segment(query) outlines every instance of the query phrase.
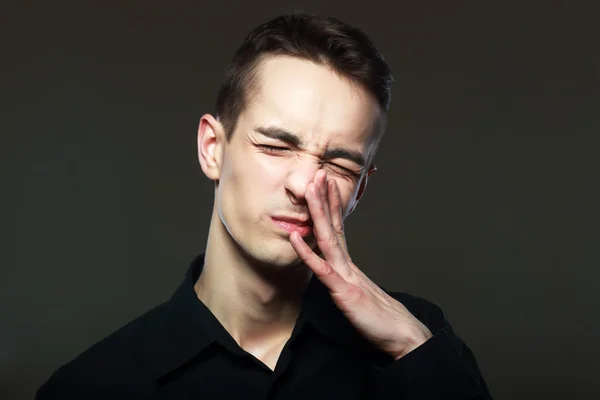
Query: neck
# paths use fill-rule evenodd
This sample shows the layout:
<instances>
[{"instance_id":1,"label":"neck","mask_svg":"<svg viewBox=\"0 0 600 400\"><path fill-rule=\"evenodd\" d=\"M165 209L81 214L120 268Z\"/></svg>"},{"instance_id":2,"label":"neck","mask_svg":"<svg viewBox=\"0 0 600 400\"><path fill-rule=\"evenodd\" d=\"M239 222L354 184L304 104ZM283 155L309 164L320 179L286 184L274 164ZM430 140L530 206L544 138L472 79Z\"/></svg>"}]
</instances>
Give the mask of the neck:
<instances>
[{"instance_id":1,"label":"neck","mask_svg":"<svg viewBox=\"0 0 600 400\"><path fill-rule=\"evenodd\" d=\"M303 295L312 273L308 268L302 265L286 268L271 266L254 259L234 241L217 214L213 212L207 245L203 270L195 286L199 298L211 311L241 347L259 346L267 341L272 342L286 341L291 334L300 310Z\"/></svg>"}]
</instances>

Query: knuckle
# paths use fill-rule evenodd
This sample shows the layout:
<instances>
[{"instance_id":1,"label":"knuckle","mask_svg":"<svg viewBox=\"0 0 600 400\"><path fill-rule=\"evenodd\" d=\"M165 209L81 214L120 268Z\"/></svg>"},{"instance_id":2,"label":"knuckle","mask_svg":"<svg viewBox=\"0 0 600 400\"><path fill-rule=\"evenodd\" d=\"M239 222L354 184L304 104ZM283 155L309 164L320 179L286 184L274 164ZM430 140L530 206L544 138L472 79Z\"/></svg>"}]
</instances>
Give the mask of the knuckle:
<instances>
[{"instance_id":1,"label":"knuckle","mask_svg":"<svg viewBox=\"0 0 600 400\"><path fill-rule=\"evenodd\" d=\"M338 244L338 239L336 234L334 233L333 233L328 237L328 241L331 245L335 245L334 246Z\"/></svg>"},{"instance_id":2,"label":"knuckle","mask_svg":"<svg viewBox=\"0 0 600 400\"><path fill-rule=\"evenodd\" d=\"M324 237L318 238L317 239L318 244L334 246L336 246L339 242L337 237L334 233L330 235Z\"/></svg>"},{"instance_id":3,"label":"knuckle","mask_svg":"<svg viewBox=\"0 0 600 400\"><path fill-rule=\"evenodd\" d=\"M328 262L323 261L321 264L321 270L323 275L331 275L334 271L334 270Z\"/></svg>"},{"instance_id":4,"label":"knuckle","mask_svg":"<svg viewBox=\"0 0 600 400\"><path fill-rule=\"evenodd\" d=\"M355 301L359 302L364 299L365 295L365 293L363 289L357 285L351 285L348 289L348 294L347 292L348 297Z\"/></svg>"}]
</instances>

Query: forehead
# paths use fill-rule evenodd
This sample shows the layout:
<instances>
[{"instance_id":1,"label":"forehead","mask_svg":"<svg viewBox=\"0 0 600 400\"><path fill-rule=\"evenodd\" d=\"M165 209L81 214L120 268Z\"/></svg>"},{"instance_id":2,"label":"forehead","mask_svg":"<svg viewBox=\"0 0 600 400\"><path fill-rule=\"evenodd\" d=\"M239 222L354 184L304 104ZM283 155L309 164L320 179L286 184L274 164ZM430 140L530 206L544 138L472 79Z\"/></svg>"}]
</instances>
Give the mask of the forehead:
<instances>
[{"instance_id":1,"label":"forehead","mask_svg":"<svg viewBox=\"0 0 600 400\"><path fill-rule=\"evenodd\" d=\"M360 86L341 76L327 66L287 56L268 57L257 69L258 85L243 114L244 119L247 123L281 127L296 132L303 137L304 141L320 147L332 143L352 144L364 150L373 135L379 116L379 107L375 98Z\"/></svg>"}]
</instances>

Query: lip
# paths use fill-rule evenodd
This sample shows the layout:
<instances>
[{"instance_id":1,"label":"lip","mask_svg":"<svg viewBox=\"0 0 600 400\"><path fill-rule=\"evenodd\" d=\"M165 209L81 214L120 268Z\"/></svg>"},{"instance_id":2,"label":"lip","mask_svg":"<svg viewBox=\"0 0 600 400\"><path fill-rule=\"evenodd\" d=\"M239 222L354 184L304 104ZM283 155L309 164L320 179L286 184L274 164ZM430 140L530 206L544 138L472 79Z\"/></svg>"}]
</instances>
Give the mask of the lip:
<instances>
[{"instance_id":1,"label":"lip","mask_svg":"<svg viewBox=\"0 0 600 400\"><path fill-rule=\"evenodd\" d=\"M273 216L272 218L276 220L286 222L297 225L302 226L312 226L312 222L309 218L305 217L301 218L296 218L285 216Z\"/></svg>"},{"instance_id":2,"label":"lip","mask_svg":"<svg viewBox=\"0 0 600 400\"><path fill-rule=\"evenodd\" d=\"M306 237L312 233L312 223L309 221L301 221L297 219L285 217L272 217L272 221L280 228L291 234L293 232L298 232L302 237Z\"/></svg>"}]
</instances>

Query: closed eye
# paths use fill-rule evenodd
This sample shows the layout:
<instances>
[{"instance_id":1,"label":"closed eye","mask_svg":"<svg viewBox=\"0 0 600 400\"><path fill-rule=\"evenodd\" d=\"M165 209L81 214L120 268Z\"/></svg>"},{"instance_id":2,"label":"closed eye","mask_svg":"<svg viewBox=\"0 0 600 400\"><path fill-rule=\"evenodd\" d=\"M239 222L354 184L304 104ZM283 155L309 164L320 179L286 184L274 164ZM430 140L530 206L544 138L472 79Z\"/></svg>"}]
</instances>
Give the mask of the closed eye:
<instances>
[{"instance_id":1,"label":"closed eye","mask_svg":"<svg viewBox=\"0 0 600 400\"><path fill-rule=\"evenodd\" d=\"M259 147L260 147L268 152L280 152L289 150L288 148L282 147L273 146L267 145L259 145Z\"/></svg>"},{"instance_id":2,"label":"closed eye","mask_svg":"<svg viewBox=\"0 0 600 400\"><path fill-rule=\"evenodd\" d=\"M358 176L359 174L349 169L337 164L332 163L329 163L332 167L336 168L339 172L353 175L354 176Z\"/></svg>"},{"instance_id":3,"label":"closed eye","mask_svg":"<svg viewBox=\"0 0 600 400\"><path fill-rule=\"evenodd\" d=\"M268 145L259 144L258 147L262 148L265 152L270 153L280 153L284 152L291 151L291 149L285 147L281 147ZM337 170L338 173L351 175L353 177L359 177L361 174L354 171L337 164L333 163L327 163L333 168Z\"/></svg>"}]
</instances>

